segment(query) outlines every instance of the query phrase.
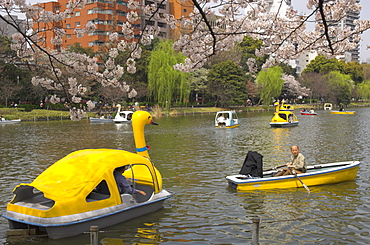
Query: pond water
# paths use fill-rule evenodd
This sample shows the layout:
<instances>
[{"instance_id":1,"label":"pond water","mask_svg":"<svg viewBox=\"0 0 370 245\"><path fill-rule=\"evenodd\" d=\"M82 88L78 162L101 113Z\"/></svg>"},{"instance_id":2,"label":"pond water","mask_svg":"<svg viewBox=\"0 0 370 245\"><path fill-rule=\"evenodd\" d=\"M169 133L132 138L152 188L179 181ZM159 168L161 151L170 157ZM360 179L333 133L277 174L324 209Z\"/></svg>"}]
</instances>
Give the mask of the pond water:
<instances>
[{"instance_id":1,"label":"pond water","mask_svg":"<svg viewBox=\"0 0 370 245\"><path fill-rule=\"evenodd\" d=\"M356 115L333 115L328 111L319 110L317 116L302 116L296 111L300 126L292 128L270 128L269 123L273 112L238 112L241 124L239 128L227 129L215 129L213 123L215 113L184 115L154 119L159 125L146 125L146 142L151 146L150 157L163 176L164 188L174 194L159 211L106 229L98 235L100 244L246 244L251 243L251 218L256 217L261 218L259 240L261 244L369 244L370 236L370 152L369 148L370 128L370 108L356 108ZM0 183L0 212L5 212L7 202L12 198L12 190L17 184L30 182L55 161L76 150L90 148L114 148L136 151L130 124L92 124L85 120L77 122L62 121L23 122L17 125L0 125L1 138L0 151L1 176ZM263 161L265 169L284 164L290 159L290 148L291 144L298 144L306 159L307 165L350 160L358 160L362 162L356 179L349 182L313 187L309 196L304 188L285 189L239 193L228 187L225 177L239 172L248 150L256 151L264 156ZM7 220L0 217L0 242L4 244L89 244L89 234L84 234L66 239L54 240L43 237L35 237L24 239L7 238L5 233L8 227Z\"/></svg>"}]
</instances>

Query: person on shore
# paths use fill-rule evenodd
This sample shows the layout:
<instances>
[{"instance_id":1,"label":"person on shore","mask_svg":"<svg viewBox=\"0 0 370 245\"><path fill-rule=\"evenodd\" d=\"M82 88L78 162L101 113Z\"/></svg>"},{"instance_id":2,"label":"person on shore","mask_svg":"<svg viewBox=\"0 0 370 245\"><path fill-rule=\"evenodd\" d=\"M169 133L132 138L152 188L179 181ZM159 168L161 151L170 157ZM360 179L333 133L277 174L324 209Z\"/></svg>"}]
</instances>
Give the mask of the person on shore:
<instances>
[{"instance_id":1,"label":"person on shore","mask_svg":"<svg viewBox=\"0 0 370 245\"><path fill-rule=\"evenodd\" d=\"M293 172L293 170L298 174L307 172L306 171L306 167L305 158L302 153L299 152L299 148L297 145L293 145L292 147L291 145L291 150L292 154L291 161L285 165L289 168L285 168L277 173L275 176L291 175L295 174Z\"/></svg>"}]
</instances>

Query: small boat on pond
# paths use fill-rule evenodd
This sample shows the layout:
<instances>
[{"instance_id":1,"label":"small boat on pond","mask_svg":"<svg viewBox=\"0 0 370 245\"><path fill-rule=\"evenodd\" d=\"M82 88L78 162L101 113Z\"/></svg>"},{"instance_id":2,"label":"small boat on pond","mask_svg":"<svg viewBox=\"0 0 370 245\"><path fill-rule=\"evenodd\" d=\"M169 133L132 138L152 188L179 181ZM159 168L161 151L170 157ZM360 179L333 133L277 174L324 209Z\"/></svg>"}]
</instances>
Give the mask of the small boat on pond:
<instances>
[{"instance_id":1,"label":"small boat on pond","mask_svg":"<svg viewBox=\"0 0 370 245\"><path fill-rule=\"evenodd\" d=\"M333 107L331 103L325 103L324 106L324 110L332 110L332 106Z\"/></svg>"},{"instance_id":2,"label":"small boat on pond","mask_svg":"<svg viewBox=\"0 0 370 245\"><path fill-rule=\"evenodd\" d=\"M121 105L119 104L115 107L118 107L118 110L114 119L112 120L116 123L131 123L133 113L135 112L131 111L121 111Z\"/></svg>"},{"instance_id":3,"label":"small boat on pond","mask_svg":"<svg viewBox=\"0 0 370 245\"><path fill-rule=\"evenodd\" d=\"M14 197L7 205L6 211L3 215L9 222L9 229L35 230L37 234L46 233L50 238L55 239L72 236L88 231L92 225L102 228L117 224L127 220L153 212L161 208L165 200L173 195L162 188L162 177L160 173L150 160L148 152L149 147L145 144L144 133L144 125L153 123L151 115L144 111L137 111L133 116L132 123L137 153L114 149L86 149L73 152L53 164L30 183L24 183L17 185L13 191ZM128 168L123 174L130 182L134 189L144 191L145 193L120 194L114 174L114 170L124 166Z\"/></svg>"},{"instance_id":4,"label":"small boat on pond","mask_svg":"<svg viewBox=\"0 0 370 245\"><path fill-rule=\"evenodd\" d=\"M275 105L275 110L274 115L270 122L270 126L273 127L289 127L298 126L299 121L292 111L280 111L280 107L278 102L276 102Z\"/></svg>"},{"instance_id":5,"label":"small boat on pond","mask_svg":"<svg viewBox=\"0 0 370 245\"><path fill-rule=\"evenodd\" d=\"M3 119L5 120L0 120L0 124L4 125L5 124L17 124L21 122L21 119L9 120L7 120Z\"/></svg>"},{"instance_id":6,"label":"small boat on pond","mask_svg":"<svg viewBox=\"0 0 370 245\"><path fill-rule=\"evenodd\" d=\"M91 123L112 123L113 121L113 119L105 118L94 118L90 117L89 119Z\"/></svg>"},{"instance_id":7,"label":"small boat on pond","mask_svg":"<svg viewBox=\"0 0 370 245\"><path fill-rule=\"evenodd\" d=\"M323 164L319 164L311 166L306 166L308 172L295 175L289 175L274 177L278 170L272 169L263 171L261 176L254 176L242 174L227 176L226 178L228 182L229 186L239 191L248 191L272 189L280 189L291 188L304 187L300 181L300 180L307 186L311 186L331 184L354 180L357 174L360 163L359 161L346 161L344 162L339 162Z\"/></svg>"},{"instance_id":8,"label":"small boat on pond","mask_svg":"<svg viewBox=\"0 0 370 245\"><path fill-rule=\"evenodd\" d=\"M219 111L218 113L217 111L214 121L216 129L217 128L231 128L238 127L239 125L239 120L236 112L234 111Z\"/></svg>"},{"instance_id":9,"label":"small boat on pond","mask_svg":"<svg viewBox=\"0 0 370 245\"><path fill-rule=\"evenodd\" d=\"M317 113L312 111L304 110L303 109L300 113L302 114L300 115L317 115Z\"/></svg>"},{"instance_id":10,"label":"small boat on pond","mask_svg":"<svg viewBox=\"0 0 370 245\"><path fill-rule=\"evenodd\" d=\"M329 113L334 114L345 114L343 115L350 114L355 114L355 111L349 111L341 110L343 111L337 110L339 111L335 110L333 110Z\"/></svg>"}]
</instances>

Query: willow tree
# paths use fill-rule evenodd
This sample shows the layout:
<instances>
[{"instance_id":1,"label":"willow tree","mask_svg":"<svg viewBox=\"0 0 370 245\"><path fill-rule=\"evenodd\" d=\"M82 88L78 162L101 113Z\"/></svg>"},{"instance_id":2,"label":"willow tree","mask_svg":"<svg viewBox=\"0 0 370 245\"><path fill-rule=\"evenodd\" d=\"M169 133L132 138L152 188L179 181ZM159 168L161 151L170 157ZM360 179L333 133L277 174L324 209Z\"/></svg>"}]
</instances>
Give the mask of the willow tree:
<instances>
[{"instance_id":1,"label":"willow tree","mask_svg":"<svg viewBox=\"0 0 370 245\"><path fill-rule=\"evenodd\" d=\"M183 73L177 70L175 70L173 66L178 63L184 62L186 57L180 52L175 51L172 47L173 41L169 40L162 41L157 44L151 55L148 68L148 88L150 95L160 106L164 106L169 109L173 102L185 102L188 100L190 93L190 84L188 80L188 73Z\"/></svg>"},{"instance_id":2,"label":"willow tree","mask_svg":"<svg viewBox=\"0 0 370 245\"><path fill-rule=\"evenodd\" d=\"M283 69L279 66L275 66L270 68L265 71L266 70L261 70L258 74L256 81L258 91L259 91L260 96L260 100L262 100L264 105L268 105L271 104L273 98L279 97L281 93L284 84L284 80L282 78Z\"/></svg>"},{"instance_id":3,"label":"willow tree","mask_svg":"<svg viewBox=\"0 0 370 245\"><path fill-rule=\"evenodd\" d=\"M338 105L342 104L346 106L351 103L351 98L352 92L354 88L354 83L350 75L346 75L341 73L338 71L333 71L331 72L325 76L328 82L329 91L329 97L332 101L336 100Z\"/></svg>"}]
</instances>

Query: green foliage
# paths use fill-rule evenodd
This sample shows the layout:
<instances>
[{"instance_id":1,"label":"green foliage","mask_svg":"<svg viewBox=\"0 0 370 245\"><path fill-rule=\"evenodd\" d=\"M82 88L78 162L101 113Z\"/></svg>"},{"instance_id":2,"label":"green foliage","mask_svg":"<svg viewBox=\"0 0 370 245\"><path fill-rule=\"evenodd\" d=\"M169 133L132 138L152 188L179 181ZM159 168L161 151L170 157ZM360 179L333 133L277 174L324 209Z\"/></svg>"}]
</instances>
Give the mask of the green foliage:
<instances>
[{"instance_id":1,"label":"green foliage","mask_svg":"<svg viewBox=\"0 0 370 245\"><path fill-rule=\"evenodd\" d=\"M246 98L246 88L244 72L237 64L231 61L225 61L217 64L209 71L208 76L208 90L216 99L216 103L219 101L222 107L227 106L231 104L243 104Z\"/></svg>"},{"instance_id":2,"label":"green foliage","mask_svg":"<svg viewBox=\"0 0 370 245\"><path fill-rule=\"evenodd\" d=\"M186 57L181 53L175 51L172 47L173 41L169 40L159 42L151 54L148 69L148 89L151 96L158 102L160 106L165 106L168 110L174 101L185 102L188 100L190 92L190 84L187 78L189 74L180 72L172 67L178 63L184 62Z\"/></svg>"},{"instance_id":3,"label":"green foliage","mask_svg":"<svg viewBox=\"0 0 370 245\"><path fill-rule=\"evenodd\" d=\"M362 99L366 99L366 100L370 99L370 80L366 81L365 81L361 83L357 84L357 96Z\"/></svg>"},{"instance_id":4,"label":"green foliage","mask_svg":"<svg viewBox=\"0 0 370 245\"><path fill-rule=\"evenodd\" d=\"M200 68L190 73L189 79L190 83L191 93L194 94L193 99L196 100L197 100L197 98L201 96L203 99L205 95L205 93L207 90L207 85L208 79L207 74L210 71L204 68ZM204 100L202 100L202 102L203 104Z\"/></svg>"},{"instance_id":5,"label":"green foliage","mask_svg":"<svg viewBox=\"0 0 370 245\"><path fill-rule=\"evenodd\" d=\"M370 80L370 64L361 64L361 65L363 69L364 75L364 79L365 81Z\"/></svg>"},{"instance_id":6,"label":"green foliage","mask_svg":"<svg viewBox=\"0 0 370 245\"><path fill-rule=\"evenodd\" d=\"M311 61L303 71L302 74L313 72L318 73L328 73L332 71L342 71L344 70L343 65L343 63L338 61L336 58L327 59L322 55L318 55L315 59Z\"/></svg>"},{"instance_id":7,"label":"green foliage","mask_svg":"<svg viewBox=\"0 0 370 245\"><path fill-rule=\"evenodd\" d=\"M329 99L332 101L337 101L337 105L338 104L348 105L351 101L351 96L354 86L353 82L350 76L342 74L338 71L333 71L326 75L326 76L329 86Z\"/></svg>"},{"instance_id":8,"label":"green foliage","mask_svg":"<svg viewBox=\"0 0 370 245\"><path fill-rule=\"evenodd\" d=\"M345 63L342 61L341 61L343 64L343 69L342 73L350 75L352 79L355 83L356 84L363 82L365 78L364 71L363 67L361 66L359 62L349 62Z\"/></svg>"},{"instance_id":9,"label":"green foliage","mask_svg":"<svg viewBox=\"0 0 370 245\"><path fill-rule=\"evenodd\" d=\"M295 77L296 79L298 76L297 72L296 74L296 69L287 64L280 62L282 63L277 64L282 68L284 74L291 75Z\"/></svg>"},{"instance_id":10,"label":"green foliage","mask_svg":"<svg viewBox=\"0 0 370 245\"><path fill-rule=\"evenodd\" d=\"M239 48L242 54L241 64L243 68L245 71L249 71L249 67L247 66L247 62L249 58L251 58L255 59L257 68L257 74L261 69L262 65L267 61L268 55L262 56L264 57L259 57L255 55L255 51L259 49L263 46L263 42L262 41L257 39L253 39L253 38L248 36L244 36L243 41L239 44Z\"/></svg>"},{"instance_id":11,"label":"green foliage","mask_svg":"<svg viewBox=\"0 0 370 245\"><path fill-rule=\"evenodd\" d=\"M282 78L283 69L279 66L275 66L275 67L268 68L267 71L261 70L258 74L256 81L258 92L259 90L260 98L264 105L270 105L272 102L273 98L276 98L280 96L284 84L284 80Z\"/></svg>"}]
</instances>

